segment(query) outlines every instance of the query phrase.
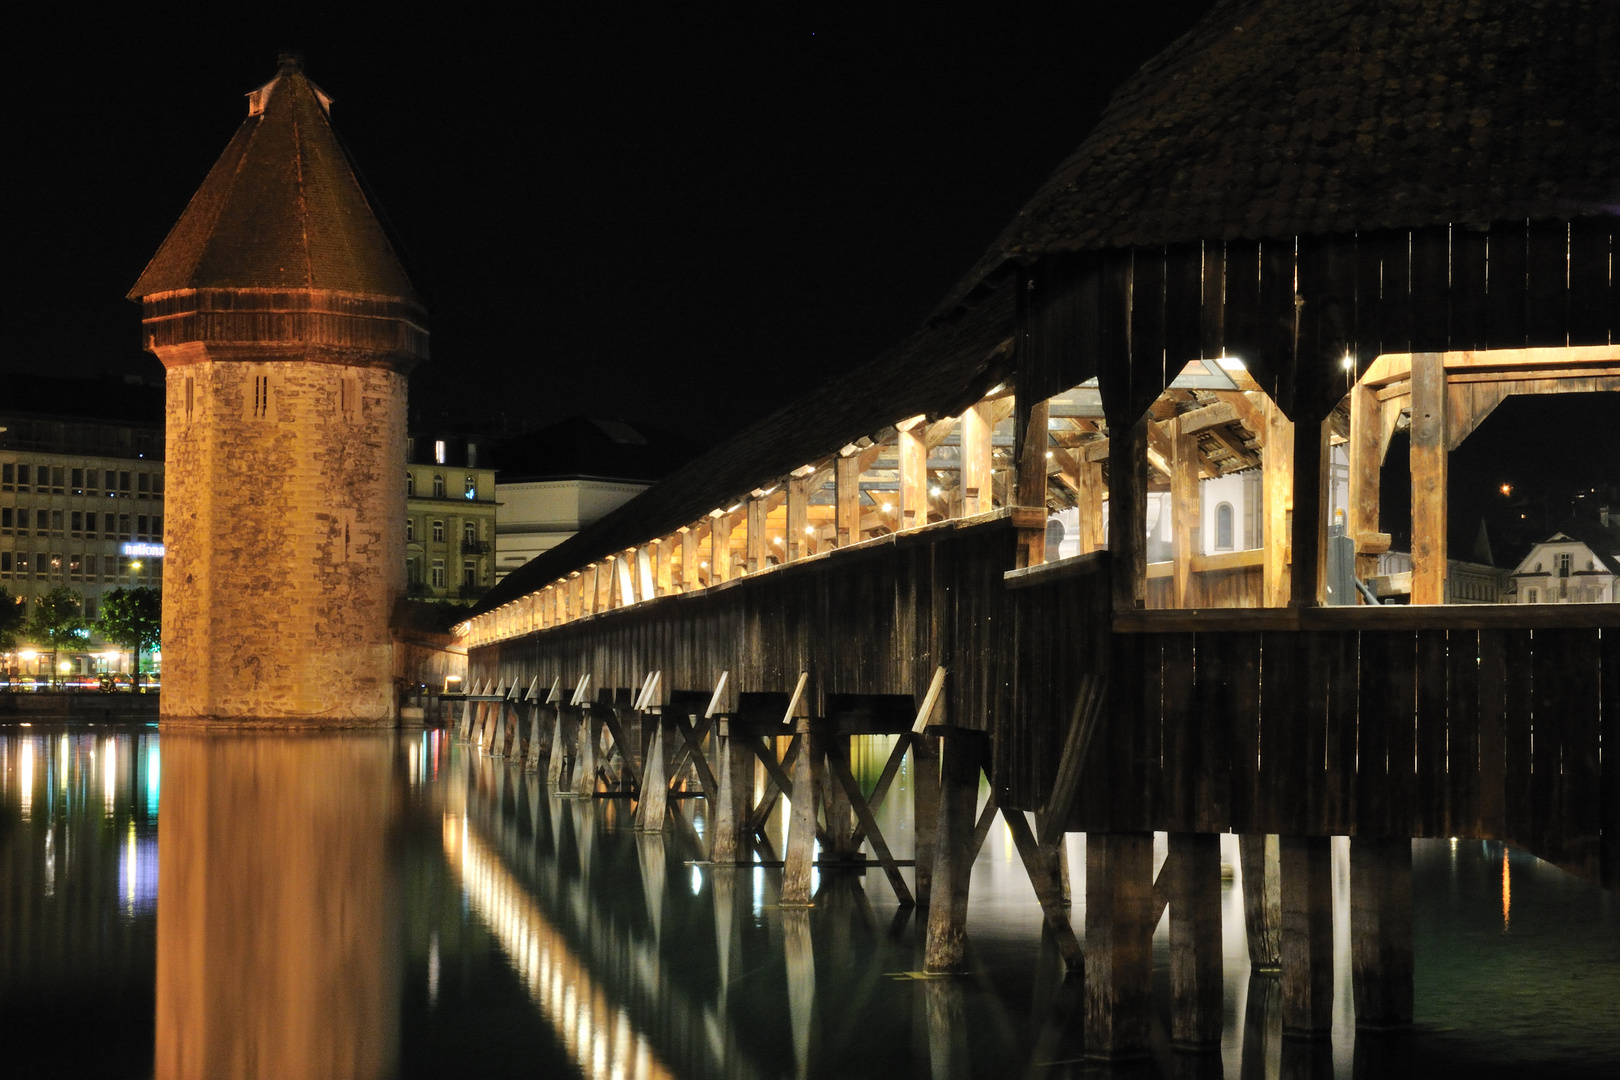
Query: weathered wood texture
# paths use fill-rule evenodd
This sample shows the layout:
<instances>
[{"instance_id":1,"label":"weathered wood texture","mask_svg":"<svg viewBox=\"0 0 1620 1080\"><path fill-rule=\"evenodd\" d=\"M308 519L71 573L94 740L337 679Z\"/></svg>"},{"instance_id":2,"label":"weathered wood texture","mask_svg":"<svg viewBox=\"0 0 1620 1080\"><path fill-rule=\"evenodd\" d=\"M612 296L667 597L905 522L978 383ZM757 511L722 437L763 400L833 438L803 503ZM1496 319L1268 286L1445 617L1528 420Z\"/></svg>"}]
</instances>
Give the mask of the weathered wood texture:
<instances>
[{"instance_id":1,"label":"weathered wood texture","mask_svg":"<svg viewBox=\"0 0 1620 1080\"><path fill-rule=\"evenodd\" d=\"M949 671L935 722L989 733L995 798L1005 808L1045 812L1085 678L1109 678L1102 724L1091 741L1065 826L1070 830L1270 833L1382 837L1453 836L1504 839L1592 881L1620 877L1614 767L1598 757L1601 697L1612 703L1620 677L1613 605L1568 605L1557 611L1466 608L1335 608L1304 611L1114 613L1107 554L1003 577L1014 564L1016 535L1010 519L937 527L772 569L699 594L675 595L472 651L472 680L573 685L585 674L600 688L640 688L649 671L661 671L658 705L678 694L708 695L728 672L717 713L737 713L742 693L786 696L809 671L803 714L832 716L845 695L894 695L920 702L937 667Z\"/></svg>"}]
</instances>

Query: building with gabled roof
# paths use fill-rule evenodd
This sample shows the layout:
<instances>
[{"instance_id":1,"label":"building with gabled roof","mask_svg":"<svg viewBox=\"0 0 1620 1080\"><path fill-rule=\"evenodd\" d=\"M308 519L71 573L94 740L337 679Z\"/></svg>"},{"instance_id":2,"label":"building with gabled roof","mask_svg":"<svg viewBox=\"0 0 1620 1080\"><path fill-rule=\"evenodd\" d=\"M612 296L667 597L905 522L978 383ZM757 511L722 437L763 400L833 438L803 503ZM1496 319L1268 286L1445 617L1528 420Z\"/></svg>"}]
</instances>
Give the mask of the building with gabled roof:
<instances>
[{"instance_id":1,"label":"building with gabled roof","mask_svg":"<svg viewBox=\"0 0 1620 1080\"><path fill-rule=\"evenodd\" d=\"M1614 518L1605 510L1599 522L1574 522L1566 524L1544 541L1535 545L1512 573L1513 601L1523 604L1552 603L1620 603L1620 518Z\"/></svg>"}]
</instances>

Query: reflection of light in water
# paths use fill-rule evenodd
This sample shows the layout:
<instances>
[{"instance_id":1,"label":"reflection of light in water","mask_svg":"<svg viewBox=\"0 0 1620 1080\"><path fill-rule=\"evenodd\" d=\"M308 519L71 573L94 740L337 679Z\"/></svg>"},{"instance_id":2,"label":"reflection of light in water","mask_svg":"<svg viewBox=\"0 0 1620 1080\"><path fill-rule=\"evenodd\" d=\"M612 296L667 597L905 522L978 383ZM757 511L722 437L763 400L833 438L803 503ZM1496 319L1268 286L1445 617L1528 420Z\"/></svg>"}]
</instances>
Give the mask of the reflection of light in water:
<instances>
[{"instance_id":1,"label":"reflection of light in water","mask_svg":"<svg viewBox=\"0 0 1620 1080\"><path fill-rule=\"evenodd\" d=\"M1502 858L1502 899L1503 933L1508 932L1510 920L1511 890L1509 855L1508 847L1504 844Z\"/></svg>"},{"instance_id":2,"label":"reflection of light in water","mask_svg":"<svg viewBox=\"0 0 1620 1080\"><path fill-rule=\"evenodd\" d=\"M158 813L160 786L160 758L158 746L156 740L152 740L149 745L147 756L147 812L149 816L154 816Z\"/></svg>"},{"instance_id":3,"label":"reflection of light in water","mask_svg":"<svg viewBox=\"0 0 1620 1080\"><path fill-rule=\"evenodd\" d=\"M104 785L104 816L109 819L114 816L116 799L116 743L110 737L107 741L102 766Z\"/></svg>"},{"instance_id":4,"label":"reflection of light in water","mask_svg":"<svg viewBox=\"0 0 1620 1080\"><path fill-rule=\"evenodd\" d=\"M419 782L418 769L419 747L414 743L408 744L408 762L409 774L412 786L417 786Z\"/></svg>"},{"instance_id":5,"label":"reflection of light in water","mask_svg":"<svg viewBox=\"0 0 1620 1080\"><path fill-rule=\"evenodd\" d=\"M700 868L695 863L692 867L691 882L691 889L694 896L700 895L702 884L702 876Z\"/></svg>"},{"instance_id":6,"label":"reflection of light in water","mask_svg":"<svg viewBox=\"0 0 1620 1080\"><path fill-rule=\"evenodd\" d=\"M439 941L437 931L433 930L430 936L430 945L428 961L428 992L430 1008L436 1006L439 986L440 960Z\"/></svg>"},{"instance_id":7,"label":"reflection of light in water","mask_svg":"<svg viewBox=\"0 0 1620 1080\"><path fill-rule=\"evenodd\" d=\"M135 821L130 820L124 846L119 855L119 894L124 900L125 914L130 917L152 910L155 906L158 889L158 855L156 837L137 838Z\"/></svg>"},{"instance_id":8,"label":"reflection of light in water","mask_svg":"<svg viewBox=\"0 0 1620 1080\"><path fill-rule=\"evenodd\" d=\"M33 745L31 741L23 741L20 748L19 776L21 817L24 822L30 820L34 780Z\"/></svg>"},{"instance_id":9,"label":"reflection of light in water","mask_svg":"<svg viewBox=\"0 0 1620 1080\"><path fill-rule=\"evenodd\" d=\"M752 875L752 911L756 916L761 914L763 908L764 880L763 868L756 866Z\"/></svg>"},{"instance_id":10,"label":"reflection of light in water","mask_svg":"<svg viewBox=\"0 0 1620 1080\"><path fill-rule=\"evenodd\" d=\"M589 1080L674 1080L670 1071L655 1057L643 1034L634 1029L626 1011L612 1007L607 995L532 898L477 836L467 830L467 819L446 814L442 839L448 862L460 872L464 894L473 910L489 927L544 1016L558 1034L569 1054Z\"/></svg>"},{"instance_id":11,"label":"reflection of light in water","mask_svg":"<svg viewBox=\"0 0 1620 1080\"><path fill-rule=\"evenodd\" d=\"M65 733L61 739L59 775L60 775L60 787L65 796L68 789L69 773L69 739Z\"/></svg>"}]
</instances>

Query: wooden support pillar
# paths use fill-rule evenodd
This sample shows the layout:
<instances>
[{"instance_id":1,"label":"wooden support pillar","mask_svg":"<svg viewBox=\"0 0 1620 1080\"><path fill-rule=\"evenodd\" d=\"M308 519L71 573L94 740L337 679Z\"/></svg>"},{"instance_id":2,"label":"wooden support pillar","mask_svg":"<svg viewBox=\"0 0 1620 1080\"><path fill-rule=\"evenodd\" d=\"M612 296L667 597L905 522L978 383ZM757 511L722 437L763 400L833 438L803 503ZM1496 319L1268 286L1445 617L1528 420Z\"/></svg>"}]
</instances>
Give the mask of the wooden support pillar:
<instances>
[{"instance_id":1,"label":"wooden support pillar","mask_svg":"<svg viewBox=\"0 0 1620 1080\"><path fill-rule=\"evenodd\" d=\"M702 579L700 573L700 549L697 531L689 527L684 527L679 531L681 568L681 592L692 592L702 587Z\"/></svg>"},{"instance_id":2,"label":"wooden support pillar","mask_svg":"<svg viewBox=\"0 0 1620 1080\"><path fill-rule=\"evenodd\" d=\"M857 857L859 846L852 843L854 828L852 804L836 774L839 767L849 770L850 736L834 730L831 721L819 720L812 734L810 744L813 765L821 760L826 762L818 787L825 809L825 837L822 853L823 860L850 861Z\"/></svg>"},{"instance_id":3,"label":"wooden support pillar","mask_svg":"<svg viewBox=\"0 0 1620 1080\"><path fill-rule=\"evenodd\" d=\"M524 767L526 772L539 772L543 770L542 762L549 766L551 741L543 727L543 714L546 708L538 702L531 706L530 732L527 753L524 759Z\"/></svg>"},{"instance_id":4,"label":"wooden support pillar","mask_svg":"<svg viewBox=\"0 0 1620 1080\"><path fill-rule=\"evenodd\" d=\"M940 777L939 736L932 732L901 737L910 739L913 771L914 890L917 906L927 908L930 903L940 808Z\"/></svg>"},{"instance_id":5,"label":"wooden support pillar","mask_svg":"<svg viewBox=\"0 0 1620 1080\"><path fill-rule=\"evenodd\" d=\"M595 795L598 765L597 761L600 736L600 723L593 714L593 710L587 705L583 710L577 734L577 751L575 757L574 789L576 794L587 797Z\"/></svg>"},{"instance_id":6,"label":"wooden support pillar","mask_svg":"<svg viewBox=\"0 0 1620 1080\"><path fill-rule=\"evenodd\" d=\"M639 597L644 600L653 598L661 594L654 568L657 548L657 541L636 549L636 563L638 580L637 584Z\"/></svg>"},{"instance_id":7,"label":"wooden support pillar","mask_svg":"<svg viewBox=\"0 0 1620 1080\"><path fill-rule=\"evenodd\" d=\"M785 911L781 917L788 992L789 1017L797 1080L807 1080L811 1075L812 1049L817 1042L815 1009L816 987L813 945L810 923L810 913L806 911ZM790 906L785 899L784 906Z\"/></svg>"},{"instance_id":8,"label":"wooden support pillar","mask_svg":"<svg viewBox=\"0 0 1620 1080\"><path fill-rule=\"evenodd\" d=\"M749 825L752 815L754 758L741 736L733 736L731 732L732 722L722 717L717 723L715 751L719 770L717 781L718 794L714 815L710 861L718 865L751 861Z\"/></svg>"},{"instance_id":9,"label":"wooden support pillar","mask_svg":"<svg viewBox=\"0 0 1620 1080\"><path fill-rule=\"evenodd\" d=\"M710 524L710 540L709 579L712 584L731 580L731 538L734 521L729 512L711 515Z\"/></svg>"},{"instance_id":10,"label":"wooden support pillar","mask_svg":"<svg viewBox=\"0 0 1620 1080\"><path fill-rule=\"evenodd\" d=\"M1379 534L1380 519L1379 504L1384 446L1382 438L1382 407L1372 387L1358 383L1350 390L1350 414L1347 533L1356 543L1356 576L1362 580L1375 575L1376 555L1369 550L1373 538Z\"/></svg>"},{"instance_id":11,"label":"wooden support pillar","mask_svg":"<svg viewBox=\"0 0 1620 1080\"><path fill-rule=\"evenodd\" d=\"M1223 1021L1220 868L1219 836L1208 833L1171 833L1169 837L1170 880L1169 884L1170 950L1172 996L1172 1040L1179 1046L1198 1049L1219 1048Z\"/></svg>"},{"instance_id":12,"label":"wooden support pillar","mask_svg":"<svg viewBox=\"0 0 1620 1080\"><path fill-rule=\"evenodd\" d=\"M1152 932L1152 834L1147 832L1112 833L1092 832L1087 835L1087 882L1084 1049L1087 1057L1110 1058L1142 1055L1147 1048L1151 1016Z\"/></svg>"},{"instance_id":13,"label":"wooden support pillar","mask_svg":"<svg viewBox=\"0 0 1620 1080\"><path fill-rule=\"evenodd\" d=\"M1351 837L1350 852L1352 978L1357 1028L1386 1028L1410 1025L1413 1018L1413 933L1411 877L1411 841L1404 838Z\"/></svg>"},{"instance_id":14,"label":"wooden support pillar","mask_svg":"<svg viewBox=\"0 0 1620 1080\"><path fill-rule=\"evenodd\" d=\"M1145 415L1128 426L1110 426L1109 455L1110 492L1109 537L1114 605L1116 609L1142 608L1146 594L1146 510L1148 425L1153 422Z\"/></svg>"},{"instance_id":15,"label":"wooden support pillar","mask_svg":"<svg viewBox=\"0 0 1620 1080\"><path fill-rule=\"evenodd\" d=\"M970 516L993 509L992 474L992 430L988 422L987 413L992 406L982 402L969 408L962 414L960 435L961 489L963 516Z\"/></svg>"},{"instance_id":16,"label":"wooden support pillar","mask_svg":"<svg viewBox=\"0 0 1620 1080\"><path fill-rule=\"evenodd\" d=\"M950 972L962 969L965 953L965 927L974 847L977 801L981 772L986 762L986 735L981 732L950 728L941 738L940 798L932 886L925 947L925 971Z\"/></svg>"},{"instance_id":17,"label":"wooden support pillar","mask_svg":"<svg viewBox=\"0 0 1620 1080\"><path fill-rule=\"evenodd\" d=\"M1023 567L1041 565L1045 560L1045 527L1047 500L1049 404L1045 399L1032 403L1020 440L1014 505L1040 511L1040 526L1020 526L1017 565Z\"/></svg>"},{"instance_id":18,"label":"wooden support pillar","mask_svg":"<svg viewBox=\"0 0 1620 1080\"><path fill-rule=\"evenodd\" d=\"M551 753L546 774L548 789L561 793L565 788L568 777L568 764L577 740L578 722L576 717L559 705L554 723Z\"/></svg>"},{"instance_id":19,"label":"wooden support pillar","mask_svg":"<svg viewBox=\"0 0 1620 1080\"><path fill-rule=\"evenodd\" d=\"M1079 461L1075 478L1077 491L1079 540L1080 554L1087 554L1107 547L1107 537L1104 530L1104 498L1107 488L1103 476L1102 462Z\"/></svg>"},{"instance_id":20,"label":"wooden support pillar","mask_svg":"<svg viewBox=\"0 0 1620 1080\"><path fill-rule=\"evenodd\" d=\"M1263 834L1244 834L1239 837L1240 866L1246 931L1252 971L1275 974L1281 968L1281 904L1279 858L1277 837Z\"/></svg>"},{"instance_id":21,"label":"wooden support pillar","mask_svg":"<svg viewBox=\"0 0 1620 1080\"><path fill-rule=\"evenodd\" d=\"M835 470L835 497L836 545L841 548L858 542L861 538L860 515L860 454L853 453L836 459Z\"/></svg>"},{"instance_id":22,"label":"wooden support pillar","mask_svg":"<svg viewBox=\"0 0 1620 1080\"><path fill-rule=\"evenodd\" d=\"M1285 1034L1313 1038L1328 1036L1331 1027L1333 988L1332 953L1333 948L1330 841L1326 836L1283 836L1279 837L1279 861L1282 913L1282 966L1283 1026Z\"/></svg>"},{"instance_id":23,"label":"wooden support pillar","mask_svg":"<svg viewBox=\"0 0 1620 1080\"><path fill-rule=\"evenodd\" d=\"M1280 1013L1281 1005L1280 981L1272 975L1252 973L1248 981L1243 1027L1239 1073L1242 1080L1268 1080L1280 1077L1281 1035Z\"/></svg>"},{"instance_id":24,"label":"wooden support pillar","mask_svg":"<svg viewBox=\"0 0 1620 1080\"><path fill-rule=\"evenodd\" d=\"M785 557L790 563L811 553L809 542L809 519L808 514L811 476L795 476L787 480L786 509Z\"/></svg>"},{"instance_id":25,"label":"wooden support pillar","mask_svg":"<svg viewBox=\"0 0 1620 1080\"><path fill-rule=\"evenodd\" d=\"M1191 576L1193 556L1201 553L1201 495L1199 477L1199 449L1197 432L1183 431L1183 420L1179 417L1171 420L1169 426L1173 544L1174 597L1176 608L1186 608L1198 606Z\"/></svg>"},{"instance_id":26,"label":"wooden support pillar","mask_svg":"<svg viewBox=\"0 0 1620 1080\"><path fill-rule=\"evenodd\" d=\"M793 790L787 834L781 904L785 906L811 906L811 883L817 827L816 786L809 735L811 723L807 717L796 720L795 731L806 747L794 762L791 779Z\"/></svg>"},{"instance_id":27,"label":"wooden support pillar","mask_svg":"<svg viewBox=\"0 0 1620 1080\"><path fill-rule=\"evenodd\" d=\"M635 828L640 831L662 832L666 814L669 779L667 772L668 751L666 726L660 713L643 714L643 721L651 728L651 738L645 750L638 803L635 816Z\"/></svg>"},{"instance_id":28,"label":"wooden support pillar","mask_svg":"<svg viewBox=\"0 0 1620 1080\"><path fill-rule=\"evenodd\" d=\"M673 580L673 564L677 556L671 538L662 538L649 545L651 559L654 567L656 595L661 596L671 595L674 591Z\"/></svg>"},{"instance_id":29,"label":"wooden support pillar","mask_svg":"<svg viewBox=\"0 0 1620 1080\"><path fill-rule=\"evenodd\" d=\"M1326 559L1329 452L1329 429L1325 421L1303 416L1295 426L1292 513L1290 528L1290 607L1320 607L1325 583Z\"/></svg>"},{"instance_id":30,"label":"wooden support pillar","mask_svg":"<svg viewBox=\"0 0 1620 1080\"><path fill-rule=\"evenodd\" d=\"M1418 353L1412 355L1410 452L1412 481L1412 555L1411 604L1441 604L1445 602L1447 565L1447 489L1448 457L1446 432L1447 400L1443 353Z\"/></svg>"},{"instance_id":31,"label":"wooden support pillar","mask_svg":"<svg viewBox=\"0 0 1620 1080\"><path fill-rule=\"evenodd\" d=\"M1292 499L1294 492L1294 425L1274 402L1266 398L1262 412L1265 426L1263 456L1263 579L1264 607L1287 607L1290 595L1289 541L1291 536Z\"/></svg>"},{"instance_id":32,"label":"wooden support pillar","mask_svg":"<svg viewBox=\"0 0 1620 1080\"><path fill-rule=\"evenodd\" d=\"M929 498L928 494L926 428L921 416L906 422L899 432L898 441L900 529L920 528L928 523Z\"/></svg>"},{"instance_id":33,"label":"wooden support pillar","mask_svg":"<svg viewBox=\"0 0 1620 1080\"><path fill-rule=\"evenodd\" d=\"M620 554L614 560L618 590L618 603L610 606L625 606L636 603L638 598L634 566L635 552L631 550Z\"/></svg>"},{"instance_id":34,"label":"wooden support pillar","mask_svg":"<svg viewBox=\"0 0 1620 1080\"><path fill-rule=\"evenodd\" d=\"M747 501L746 542L746 573L753 574L769 565L768 558L770 547L768 534L767 517L769 506L767 499L760 497L752 497Z\"/></svg>"}]
</instances>

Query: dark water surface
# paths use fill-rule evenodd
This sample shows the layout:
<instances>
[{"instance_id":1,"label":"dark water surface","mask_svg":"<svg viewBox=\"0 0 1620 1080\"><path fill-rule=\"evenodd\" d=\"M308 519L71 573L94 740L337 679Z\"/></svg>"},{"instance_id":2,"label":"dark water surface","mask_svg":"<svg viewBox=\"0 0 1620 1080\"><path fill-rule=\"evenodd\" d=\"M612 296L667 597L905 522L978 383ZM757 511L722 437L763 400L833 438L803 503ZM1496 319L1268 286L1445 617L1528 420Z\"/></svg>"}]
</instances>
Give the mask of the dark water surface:
<instances>
[{"instance_id":1,"label":"dark water surface","mask_svg":"<svg viewBox=\"0 0 1620 1080\"><path fill-rule=\"evenodd\" d=\"M921 979L920 923L897 905L881 874L822 874L813 910L778 907L779 869L714 870L701 862L702 801L687 802L695 827L650 835L631 830L628 801L546 797L540 780L429 733L380 736L158 736L155 727L0 726L0 1076L172 1077L521 1076L614 1078L1175 1076L1613 1077L1620 1066L1620 907L1602 891L1494 842L1415 842L1416 1027L1399 1036L1356 1035L1349 984L1347 847L1335 841L1336 1021L1331 1043L1283 1041L1275 981L1249 976L1237 882L1224 886L1226 1023L1221 1054L1187 1058L1169 1049L1167 930L1156 936L1156 999L1162 1012L1151 1060L1110 1071L1080 1061L1081 992L1063 973L1004 826L994 827L974 871L969 927L972 973L953 979ZM878 815L897 857L910 856L909 793L901 788ZM1084 841L1069 838L1075 926L1084 922ZM870 786L885 754L881 743L856 753Z\"/></svg>"}]
</instances>

